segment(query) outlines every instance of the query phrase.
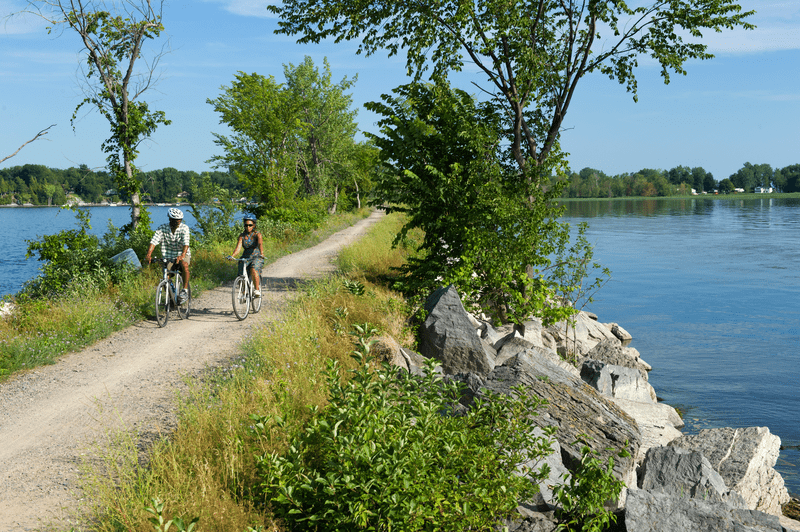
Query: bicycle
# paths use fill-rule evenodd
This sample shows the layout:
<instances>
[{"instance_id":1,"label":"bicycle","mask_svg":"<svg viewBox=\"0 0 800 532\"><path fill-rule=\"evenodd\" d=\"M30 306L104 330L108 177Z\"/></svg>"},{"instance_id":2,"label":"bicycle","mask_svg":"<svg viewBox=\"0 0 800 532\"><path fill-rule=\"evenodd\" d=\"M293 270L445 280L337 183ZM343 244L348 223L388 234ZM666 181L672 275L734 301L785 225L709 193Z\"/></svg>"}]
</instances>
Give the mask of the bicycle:
<instances>
[{"instance_id":1,"label":"bicycle","mask_svg":"<svg viewBox=\"0 0 800 532\"><path fill-rule=\"evenodd\" d=\"M168 321L170 312L174 308L176 308L181 319L188 319L190 313L191 303L191 284L187 289L187 297L183 302L179 303L179 293L183 285L182 276L180 272L173 269L176 265L170 261L163 259L158 259L161 264L163 272L163 277L157 286L155 297L155 310L156 320L160 328L164 327Z\"/></svg>"},{"instance_id":2,"label":"bicycle","mask_svg":"<svg viewBox=\"0 0 800 532\"><path fill-rule=\"evenodd\" d=\"M262 297L253 297L254 286L249 277L247 265L245 264L243 271L243 275L238 276L234 281L232 289L232 298L233 310L236 316L240 320L244 320L248 315L251 309L254 314L260 311L262 303ZM232 257L227 257L230 260L247 263L250 259L244 258L236 259Z\"/></svg>"}]
</instances>

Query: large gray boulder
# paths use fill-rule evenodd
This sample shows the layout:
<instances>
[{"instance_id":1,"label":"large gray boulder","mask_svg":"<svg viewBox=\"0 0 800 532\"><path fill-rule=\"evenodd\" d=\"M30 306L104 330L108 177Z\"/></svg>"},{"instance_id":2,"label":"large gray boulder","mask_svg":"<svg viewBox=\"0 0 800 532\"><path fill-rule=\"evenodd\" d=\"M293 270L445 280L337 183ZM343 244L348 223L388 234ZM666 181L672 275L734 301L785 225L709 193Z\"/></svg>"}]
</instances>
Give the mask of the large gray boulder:
<instances>
[{"instance_id":1,"label":"large gray boulder","mask_svg":"<svg viewBox=\"0 0 800 532\"><path fill-rule=\"evenodd\" d=\"M574 469L581 459L582 444L578 440L584 435L588 436L587 444L595 451L604 463L608 457L615 456L614 474L628 485L635 485L636 480L634 456L637 456L641 436L636 422L612 402L584 383L578 377L544 357L530 356L531 350L517 355L501 366L496 367L483 381L482 386L470 386L466 400L467 404L476 398L483 398L487 390L495 393L512 394L512 388L521 385L535 395L548 402L539 409L539 414L531 419L532 424L542 427L556 426L555 436L560 444L563 463L569 469ZM616 452L626 447L631 456L624 459L616 456Z\"/></svg>"},{"instance_id":2,"label":"large gray boulder","mask_svg":"<svg viewBox=\"0 0 800 532\"><path fill-rule=\"evenodd\" d=\"M673 407L663 403L645 403L616 398L610 399L635 420L641 432L641 444L636 459L636 463L642 463L646 453L650 448L664 446L683 435L679 429L685 425Z\"/></svg>"},{"instance_id":3,"label":"large gray boulder","mask_svg":"<svg viewBox=\"0 0 800 532\"><path fill-rule=\"evenodd\" d=\"M644 379L648 381L648 371L652 368L639 358L639 354L637 350L633 348L624 348L617 342L606 340L599 342L591 349L587 352L581 362L588 359L600 361L608 364L630 368L638 370Z\"/></svg>"},{"instance_id":4,"label":"large gray boulder","mask_svg":"<svg viewBox=\"0 0 800 532\"><path fill-rule=\"evenodd\" d=\"M767 427L734 428L704 429L698 435L687 435L672 441L669 445L685 449L696 450L706 456L713 467L722 477L729 488L738 492L743 496L749 508L775 515L781 515L781 505L789 501L789 496L781 476L774 468L780 449L780 438L770 433Z\"/></svg>"},{"instance_id":5,"label":"large gray boulder","mask_svg":"<svg viewBox=\"0 0 800 532\"><path fill-rule=\"evenodd\" d=\"M727 503L734 507L747 509L746 503L739 493L729 491L723 479L713 468L707 459L699 451L691 451L674 447L656 447L649 450L638 474L639 488L653 492L657 492L679 497L700 499Z\"/></svg>"},{"instance_id":6,"label":"large gray boulder","mask_svg":"<svg viewBox=\"0 0 800 532\"><path fill-rule=\"evenodd\" d=\"M692 498L687 498L637 489L629 489L625 509L625 525L627 532L784 532L777 516L747 509L734 508L726 503Z\"/></svg>"},{"instance_id":7,"label":"large gray boulder","mask_svg":"<svg viewBox=\"0 0 800 532\"><path fill-rule=\"evenodd\" d=\"M488 373L494 368L496 352L489 344L481 339L467 313L454 286L450 285L439 289L429 296L425 306L428 315L420 332L420 353L427 358L433 358L441 362L443 370L447 375L465 372Z\"/></svg>"},{"instance_id":8,"label":"large gray boulder","mask_svg":"<svg viewBox=\"0 0 800 532\"><path fill-rule=\"evenodd\" d=\"M610 397L624 399L637 402L656 403L656 393L640 370L586 358L581 366L580 373L582 380L604 395Z\"/></svg>"},{"instance_id":9,"label":"large gray boulder","mask_svg":"<svg viewBox=\"0 0 800 532\"><path fill-rule=\"evenodd\" d=\"M557 343L559 354L569 358L579 358L585 356L597 343L606 340L620 346L622 345L621 341L604 325L593 319L589 313L582 311L573 316L574 323L561 321L554 324L546 329L554 338Z\"/></svg>"}]
</instances>

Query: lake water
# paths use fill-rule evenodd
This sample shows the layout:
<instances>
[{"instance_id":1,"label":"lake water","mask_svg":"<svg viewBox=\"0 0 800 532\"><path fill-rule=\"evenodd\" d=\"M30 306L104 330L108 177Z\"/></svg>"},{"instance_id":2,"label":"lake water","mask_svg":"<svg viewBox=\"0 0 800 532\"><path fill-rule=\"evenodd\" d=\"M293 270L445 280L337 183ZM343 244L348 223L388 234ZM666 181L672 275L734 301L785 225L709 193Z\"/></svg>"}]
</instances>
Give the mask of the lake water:
<instances>
[{"instance_id":1,"label":"lake water","mask_svg":"<svg viewBox=\"0 0 800 532\"><path fill-rule=\"evenodd\" d=\"M73 212L56 207L2 207L0 211L0 297L17 292L24 282L38 275L40 264L34 257L26 260L27 240L35 240L38 236L53 234L66 229L74 229L79 227ZM87 207L91 215L92 233L99 236L106 232L109 220L118 228L130 222L130 208L125 206L113 207ZM153 228L168 221L167 212L170 207L149 206ZM182 206L185 222L192 227L195 221L187 206Z\"/></svg>"},{"instance_id":2,"label":"lake water","mask_svg":"<svg viewBox=\"0 0 800 532\"><path fill-rule=\"evenodd\" d=\"M797 266L800 252L800 199L728 200L689 198L670 199L568 202L568 222L589 222L588 238L595 246L595 258L612 270L612 280L600 291L589 308L604 322L618 322L635 337L632 345L653 368L649 378L659 396L667 403L687 409L684 432L693 433L704 428L766 426L781 438L784 449L777 465L791 493L800 493L800 451L800 395L797 390L800 377L800 283Z\"/></svg>"},{"instance_id":3,"label":"lake water","mask_svg":"<svg viewBox=\"0 0 800 532\"><path fill-rule=\"evenodd\" d=\"M767 426L785 445L777 466L792 493L800 493L800 422L800 394L796 393L800 375L800 282L797 275L800 250L800 200L765 199L749 200L717 200L689 198L666 200L628 200L569 202L566 221L590 223L589 239L595 246L595 258L612 270L613 279L599 293L588 309L596 312L602 322L618 322L634 336L633 345L654 368L649 379L664 402L686 409L684 432L693 433L703 428ZM0 208L0 295L12 293L37 273L39 263L35 259L25 260L26 240L76 226L74 214L55 208ZM104 233L109 219L118 227L130 221L128 207L90 207L94 234ZM152 207L152 217L159 224L166 220L168 207ZM187 209L183 208L190 227L194 221Z\"/></svg>"}]
</instances>

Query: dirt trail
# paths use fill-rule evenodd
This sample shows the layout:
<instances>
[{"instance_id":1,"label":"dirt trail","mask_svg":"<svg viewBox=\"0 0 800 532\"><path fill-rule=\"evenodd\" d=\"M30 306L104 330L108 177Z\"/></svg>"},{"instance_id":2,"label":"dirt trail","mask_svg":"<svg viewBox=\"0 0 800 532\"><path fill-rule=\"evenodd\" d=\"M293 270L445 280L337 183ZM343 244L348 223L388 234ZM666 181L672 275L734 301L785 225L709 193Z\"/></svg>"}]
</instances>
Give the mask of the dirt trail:
<instances>
[{"instance_id":1,"label":"dirt trail","mask_svg":"<svg viewBox=\"0 0 800 532\"><path fill-rule=\"evenodd\" d=\"M66 356L53 365L39 368L0 385L0 531L28 531L50 528L48 524L58 523L65 530L81 495L78 488L78 466L83 456L91 456L91 444L101 439L104 431L122 426L137 430L142 440L148 442L171 430L175 423L174 396L184 377L196 375L204 368L220 364L236 353L238 343L255 326L276 318L296 281L319 277L335 270L330 261L342 247L358 238L383 215L375 212L370 217L334 235L319 245L283 258L265 267L262 273L263 306L261 312L239 322L232 313L230 285L206 292L194 301L190 319L181 321L174 312L165 328L158 328L153 320L138 323L79 352Z\"/></svg>"}]
</instances>

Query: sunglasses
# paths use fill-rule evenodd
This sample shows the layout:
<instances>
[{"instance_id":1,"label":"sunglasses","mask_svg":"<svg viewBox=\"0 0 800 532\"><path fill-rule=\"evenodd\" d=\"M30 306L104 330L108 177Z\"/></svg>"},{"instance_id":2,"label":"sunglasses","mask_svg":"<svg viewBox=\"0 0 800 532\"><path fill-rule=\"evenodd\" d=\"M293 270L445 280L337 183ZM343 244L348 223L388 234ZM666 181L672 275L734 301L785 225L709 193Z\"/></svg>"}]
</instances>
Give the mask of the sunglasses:
<instances>
[{"instance_id":1,"label":"sunglasses","mask_svg":"<svg viewBox=\"0 0 800 532\"><path fill-rule=\"evenodd\" d=\"M251 223L245 223L244 226L247 227L252 227L255 225Z\"/></svg>"}]
</instances>

